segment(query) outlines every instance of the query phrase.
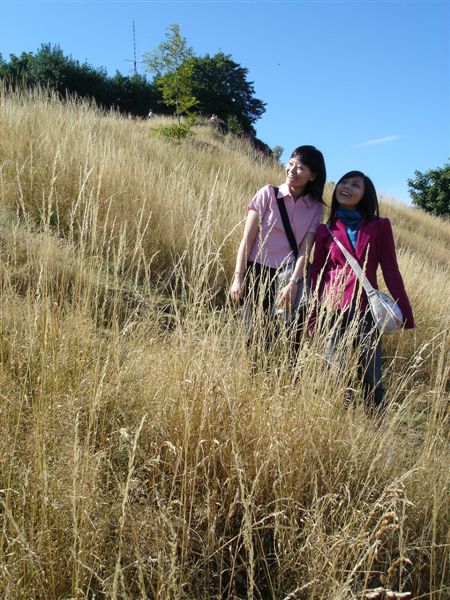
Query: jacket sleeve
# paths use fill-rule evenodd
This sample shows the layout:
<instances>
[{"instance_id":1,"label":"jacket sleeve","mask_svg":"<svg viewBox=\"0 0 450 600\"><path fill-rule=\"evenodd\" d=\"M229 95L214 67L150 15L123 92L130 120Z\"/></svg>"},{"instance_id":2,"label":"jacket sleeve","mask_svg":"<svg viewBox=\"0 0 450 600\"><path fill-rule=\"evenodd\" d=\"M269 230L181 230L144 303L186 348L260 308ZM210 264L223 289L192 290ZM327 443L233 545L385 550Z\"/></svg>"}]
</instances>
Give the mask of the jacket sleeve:
<instances>
[{"instance_id":1,"label":"jacket sleeve","mask_svg":"<svg viewBox=\"0 0 450 600\"><path fill-rule=\"evenodd\" d=\"M326 239L328 235L328 231L324 225L319 225L316 235L314 249L314 255L310 271L310 286L311 296L316 303L321 297L324 286L324 275L322 271L326 263L328 252L326 245ZM313 329L317 318L317 306L315 306L308 322L308 329Z\"/></svg>"},{"instance_id":2,"label":"jacket sleeve","mask_svg":"<svg viewBox=\"0 0 450 600\"><path fill-rule=\"evenodd\" d=\"M311 267L310 278L311 276L311 289L314 293L317 286L321 292L323 285L320 276L322 270L325 264L327 256L327 251L325 242L328 234L326 227L324 225L320 225L317 230L314 248L314 255Z\"/></svg>"},{"instance_id":3,"label":"jacket sleeve","mask_svg":"<svg viewBox=\"0 0 450 600\"><path fill-rule=\"evenodd\" d=\"M393 298L398 304L403 314L405 328L410 329L415 327L412 309L406 292L401 274L398 265L395 246L391 224L388 219L382 219L380 246L380 264L382 271L384 280L389 291Z\"/></svg>"}]
</instances>

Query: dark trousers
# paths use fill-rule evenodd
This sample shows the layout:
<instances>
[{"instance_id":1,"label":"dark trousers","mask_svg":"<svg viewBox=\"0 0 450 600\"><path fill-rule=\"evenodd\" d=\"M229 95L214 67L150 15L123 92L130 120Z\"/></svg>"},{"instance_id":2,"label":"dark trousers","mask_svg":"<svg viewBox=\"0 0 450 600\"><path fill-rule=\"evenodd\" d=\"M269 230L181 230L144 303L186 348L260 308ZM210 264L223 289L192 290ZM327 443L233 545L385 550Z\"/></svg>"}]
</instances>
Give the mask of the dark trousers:
<instances>
[{"instance_id":1,"label":"dark trousers","mask_svg":"<svg viewBox=\"0 0 450 600\"><path fill-rule=\"evenodd\" d=\"M341 373L345 373L344 355L342 346L342 342L345 336L352 340L352 348L358 350L358 376L362 382L364 398L369 405L377 407L383 407L385 400L385 393L382 381L382 351L380 335L374 324L372 317L369 311L360 317L355 330L350 332L356 314L352 311L346 311L335 316L332 320L331 334L326 347L326 357L330 365Z\"/></svg>"},{"instance_id":2,"label":"dark trousers","mask_svg":"<svg viewBox=\"0 0 450 600\"><path fill-rule=\"evenodd\" d=\"M302 310L297 310L294 315L289 315L288 321L284 310L278 315L276 310L277 280L277 269L268 267L256 262L248 262L247 267L245 281L244 314L244 323L247 349L251 352L254 360L277 347L278 343L287 350L289 361L295 361L301 341L304 315ZM281 345L283 341L287 342L286 346Z\"/></svg>"}]
</instances>

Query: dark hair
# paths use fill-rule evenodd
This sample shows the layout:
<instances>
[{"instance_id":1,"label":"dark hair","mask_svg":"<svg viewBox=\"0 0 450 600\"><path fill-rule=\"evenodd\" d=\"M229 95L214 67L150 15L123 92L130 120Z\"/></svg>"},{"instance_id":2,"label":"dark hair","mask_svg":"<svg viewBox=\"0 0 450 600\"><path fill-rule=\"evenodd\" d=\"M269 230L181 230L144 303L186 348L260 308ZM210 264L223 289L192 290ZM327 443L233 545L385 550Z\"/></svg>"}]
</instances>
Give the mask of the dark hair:
<instances>
[{"instance_id":1,"label":"dark hair","mask_svg":"<svg viewBox=\"0 0 450 600\"><path fill-rule=\"evenodd\" d=\"M313 146L309 145L304 145L296 148L293 151L290 158L295 158L311 169L311 170L316 176L315 180L307 183L304 192L305 195L309 194L318 202L323 203L323 193L326 180L326 170L324 158L321 152Z\"/></svg>"},{"instance_id":2,"label":"dark hair","mask_svg":"<svg viewBox=\"0 0 450 600\"><path fill-rule=\"evenodd\" d=\"M375 217L379 217L379 207L377 194L373 183L370 178L366 176L363 172L354 170L356 171L351 171L342 176L337 183L333 192L332 197L330 213L330 220L334 219L336 211L339 206L336 197L336 193L337 185L347 178L360 177L364 180L364 193L362 198L359 203L355 208L357 210L361 213L366 220L370 220Z\"/></svg>"}]
</instances>

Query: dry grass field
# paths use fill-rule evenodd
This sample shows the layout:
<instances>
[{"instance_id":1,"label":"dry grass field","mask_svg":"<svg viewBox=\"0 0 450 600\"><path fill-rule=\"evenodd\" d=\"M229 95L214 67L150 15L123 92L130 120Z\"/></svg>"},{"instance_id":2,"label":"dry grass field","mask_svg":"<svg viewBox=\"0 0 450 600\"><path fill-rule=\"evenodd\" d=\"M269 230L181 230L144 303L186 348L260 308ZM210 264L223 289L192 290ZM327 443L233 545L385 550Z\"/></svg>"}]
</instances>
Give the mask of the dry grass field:
<instances>
[{"instance_id":1,"label":"dry grass field","mask_svg":"<svg viewBox=\"0 0 450 600\"><path fill-rule=\"evenodd\" d=\"M259 186L284 180L280 166L257 155L244 141L196 125L193 138L176 146L155 137L153 129L161 120L129 120L80 103L63 103L42 93L1 94L0 187L0 597L7 599L261 599L342 600L404 598L443 600L449 599L449 478L450 224L394 202L382 202L382 213L393 222L401 268L416 317L417 328L384 340L385 380L390 406L384 421L367 415L362 406L344 409L344 395L355 364L349 357L348 377L336 377L325 367L322 333L303 344L294 375L288 370L282 348L255 377L249 371L238 310L228 304L227 291L248 201Z\"/></svg>"}]
</instances>

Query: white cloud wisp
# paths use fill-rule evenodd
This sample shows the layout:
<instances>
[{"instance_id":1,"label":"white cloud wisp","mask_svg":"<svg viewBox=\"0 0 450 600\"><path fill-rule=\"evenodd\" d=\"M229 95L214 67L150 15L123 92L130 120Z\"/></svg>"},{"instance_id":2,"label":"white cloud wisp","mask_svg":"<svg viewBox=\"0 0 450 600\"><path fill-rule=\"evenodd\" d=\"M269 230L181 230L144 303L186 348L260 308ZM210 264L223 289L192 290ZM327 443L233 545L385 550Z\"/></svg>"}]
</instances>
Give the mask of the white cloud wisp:
<instances>
[{"instance_id":1,"label":"white cloud wisp","mask_svg":"<svg viewBox=\"0 0 450 600\"><path fill-rule=\"evenodd\" d=\"M382 144L398 140L403 136L399 135L392 135L390 136L383 137L381 138L377 138L353 145L352 148L356 148Z\"/></svg>"}]
</instances>

